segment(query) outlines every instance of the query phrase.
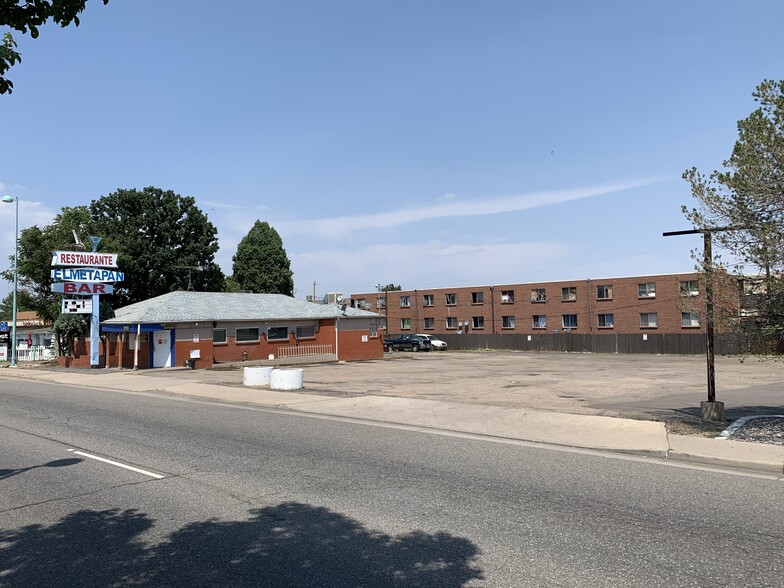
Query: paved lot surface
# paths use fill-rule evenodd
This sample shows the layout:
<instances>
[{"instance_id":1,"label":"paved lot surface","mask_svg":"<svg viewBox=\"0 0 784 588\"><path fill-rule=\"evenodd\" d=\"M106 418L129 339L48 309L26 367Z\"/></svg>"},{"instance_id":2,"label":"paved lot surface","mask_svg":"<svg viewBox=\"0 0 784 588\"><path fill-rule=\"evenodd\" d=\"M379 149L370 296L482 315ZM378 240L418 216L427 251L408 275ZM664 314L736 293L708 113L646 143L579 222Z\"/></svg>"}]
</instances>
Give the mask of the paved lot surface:
<instances>
[{"instance_id":1,"label":"paved lot surface","mask_svg":"<svg viewBox=\"0 0 784 588\"><path fill-rule=\"evenodd\" d=\"M368 395L439 400L461 403L585 414L650 418L690 417L699 414L699 402L706 399L706 359L700 356L605 355L493 351L475 352L388 353L386 359L364 362L304 365L304 393L343 397ZM717 400L725 402L727 416L732 419L751 414L784 414L784 361L716 357ZM139 374L191 379L201 382L231 386L242 386L242 371L239 365L211 370L145 370Z\"/></svg>"}]
</instances>

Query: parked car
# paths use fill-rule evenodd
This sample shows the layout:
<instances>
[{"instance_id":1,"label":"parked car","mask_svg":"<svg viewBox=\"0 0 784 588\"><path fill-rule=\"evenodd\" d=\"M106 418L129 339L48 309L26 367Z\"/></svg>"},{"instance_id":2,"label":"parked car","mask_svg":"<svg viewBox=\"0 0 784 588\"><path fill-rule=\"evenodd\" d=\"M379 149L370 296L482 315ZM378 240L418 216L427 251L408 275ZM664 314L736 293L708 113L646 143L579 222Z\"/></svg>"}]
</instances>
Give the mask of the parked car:
<instances>
[{"instance_id":1,"label":"parked car","mask_svg":"<svg viewBox=\"0 0 784 588\"><path fill-rule=\"evenodd\" d=\"M430 341L431 347L436 350L446 350L448 346L447 343L439 339L432 335L424 334L418 334L415 336L424 338Z\"/></svg>"},{"instance_id":2,"label":"parked car","mask_svg":"<svg viewBox=\"0 0 784 588\"><path fill-rule=\"evenodd\" d=\"M384 344L385 348L391 351L408 350L416 352L421 351L431 351L431 342L425 337L412 334L401 334L403 335L390 336L384 339Z\"/></svg>"}]
</instances>

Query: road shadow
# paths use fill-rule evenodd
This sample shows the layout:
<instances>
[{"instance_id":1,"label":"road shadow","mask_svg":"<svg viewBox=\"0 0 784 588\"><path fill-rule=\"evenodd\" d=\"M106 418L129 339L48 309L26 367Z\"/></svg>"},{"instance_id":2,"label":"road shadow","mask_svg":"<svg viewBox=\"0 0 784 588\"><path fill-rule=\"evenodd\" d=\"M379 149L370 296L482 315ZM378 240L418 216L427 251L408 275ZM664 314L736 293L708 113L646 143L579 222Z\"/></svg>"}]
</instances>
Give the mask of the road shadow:
<instances>
[{"instance_id":1,"label":"road shadow","mask_svg":"<svg viewBox=\"0 0 784 588\"><path fill-rule=\"evenodd\" d=\"M24 468L8 469L0 469L0 480L4 479L36 469L46 467L64 467L77 464L83 461L81 458L67 458L48 462L48 463L37 465Z\"/></svg>"},{"instance_id":2,"label":"road shadow","mask_svg":"<svg viewBox=\"0 0 784 588\"><path fill-rule=\"evenodd\" d=\"M249 519L241 521L208 520L189 524L173 532L159 544L147 545L143 535L155 526L154 520L137 510L80 511L70 514L51 526L35 525L0 531L0 577L2 586L140 586L323 587L402 587L429 586L460 587L472 580L483 579L483 573L475 564L480 550L470 540L441 532L433 534L417 531L395 536L368 529L357 521L328 509L290 501L271 507L249 511Z\"/></svg>"}]
</instances>

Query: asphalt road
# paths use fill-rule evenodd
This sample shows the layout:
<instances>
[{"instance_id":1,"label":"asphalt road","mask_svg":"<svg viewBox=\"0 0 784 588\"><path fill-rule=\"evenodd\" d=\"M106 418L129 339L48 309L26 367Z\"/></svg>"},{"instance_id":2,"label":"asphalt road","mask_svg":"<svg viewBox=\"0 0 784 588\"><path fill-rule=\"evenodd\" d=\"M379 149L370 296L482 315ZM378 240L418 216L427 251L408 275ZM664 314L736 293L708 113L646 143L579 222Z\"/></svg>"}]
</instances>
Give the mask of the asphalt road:
<instances>
[{"instance_id":1,"label":"asphalt road","mask_svg":"<svg viewBox=\"0 0 784 588\"><path fill-rule=\"evenodd\" d=\"M784 485L766 478L663 465L655 462L426 433L188 400L0 380L0 586L463 586L779 586L784 572Z\"/></svg>"}]
</instances>

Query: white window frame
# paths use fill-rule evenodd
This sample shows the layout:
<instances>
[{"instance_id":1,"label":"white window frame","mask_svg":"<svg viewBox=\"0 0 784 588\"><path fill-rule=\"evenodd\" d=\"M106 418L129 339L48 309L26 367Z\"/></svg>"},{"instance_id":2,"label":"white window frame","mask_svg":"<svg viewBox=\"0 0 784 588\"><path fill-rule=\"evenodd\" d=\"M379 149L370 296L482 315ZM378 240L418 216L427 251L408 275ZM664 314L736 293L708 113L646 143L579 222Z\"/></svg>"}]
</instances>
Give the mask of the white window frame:
<instances>
[{"instance_id":1,"label":"white window frame","mask_svg":"<svg viewBox=\"0 0 784 588\"><path fill-rule=\"evenodd\" d=\"M257 327L241 327L235 329L235 342L240 343L260 342L260 329ZM255 330L255 338L241 338L240 331L246 331L250 333Z\"/></svg>"},{"instance_id":2,"label":"white window frame","mask_svg":"<svg viewBox=\"0 0 784 588\"><path fill-rule=\"evenodd\" d=\"M501 304L510 304L514 303L515 293L514 295L514 290L501 290Z\"/></svg>"},{"instance_id":3,"label":"white window frame","mask_svg":"<svg viewBox=\"0 0 784 588\"><path fill-rule=\"evenodd\" d=\"M562 316L562 328L567 329L574 329L578 328L577 314L566 314ZM574 324L567 324L567 317L574 317Z\"/></svg>"},{"instance_id":4,"label":"white window frame","mask_svg":"<svg viewBox=\"0 0 784 588\"><path fill-rule=\"evenodd\" d=\"M532 315L532 329L547 329L547 315ZM542 319L541 321L537 321L537 319Z\"/></svg>"},{"instance_id":5,"label":"white window frame","mask_svg":"<svg viewBox=\"0 0 784 588\"><path fill-rule=\"evenodd\" d=\"M679 289L680 295L686 297L690 296L694 297L699 295L699 282L696 280L685 280L679 282ZM692 285L694 286L692 289Z\"/></svg>"},{"instance_id":6,"label":"white window frame","mask_svg":"<svg viewBox=\"0 0 784 588\"><path fill-rule=\"evenodd\" d=\"M424 327L422 327L426 330L433 330L435 327L435 318L433 317L426 317L422 320L424 320Z\"/></svg>"},{"instance_id":7,"label":"white window frame","mask_svg":"<svg viewBox=\"0 0 784 588\"><path fill-rule=\"evenodd\" d=\"M655 282L648 282L644 283L638 283L638 298L656 298L656 286Z\"/></svg>"},{"instance_id":8,"label":"white window frame","mask_svg":"<svg viewBox=\"0 0 784 588\"><path fill-rule=\"evenodd\" d=\"M658 313L654 312L649 313L640 313L640 328L658 328Z\"/></svg>"},{"instance_id":9,"label":"white window frame","mask_svg":"<svg viewBox=\"0 0 784 588\"><path fill-rule=\"evenodd\" d=\"M458 327L458 322L456 317L446 317L446 329L457 329Z\"/></svg>"},{"instance_id":10,"label":"white window frame","mask_svg":"<svg viewBox=\"0 0 784 588\"><path fill-rule=\"evenodd\" d=\"M473 316L472 319L472 328L475 329L484 329L484 316Z\"/></svg>"},{"instance_id":11,"label":"white window frame","mask_svg":"<svg viewBox=\"0 0 784 588\"><path fill-rule=\"evenodd\" d=\"M428 307L434 306L434 295L432 294L426 294L424 295L423 296L423 306Z\"/></svg>"},{"instance_id":12,"label":"white window frame","mask_svg":"<svg viewBox=\"0 0 784 588\"><path fill-rule=\"evenodd\" d=\"M596 285L596 292L597 300L613 300L613 285ZM600 289L604 289L606 295L601 297L600 293Z\"/></svg>"},{"instance_id":13,"label":"white window frame","mask_svg":"<svg viewBox=\"0 0 784 588\"><path fill-rule=\"evenodd\" d=\"M304 339L316 339L316 329L315 325L303 325L296 327L295 334L297 340ZM309 330L308 332L305 332L305 328ZM312 332L312 334L308 333Z\"/></svg>"},{"instance_id":14,"label":"white window frame","mask_svg":"<svg viewBox=\"0 0 784 588\"><path fill-rule=\"evenodd\" d=\"M685 328L693 328L701 326L700 318L700 314L697 312L681 312L681 326Z\"/></svg>"},{"instance_id":15,"label":"white window frame","mask_svg":"<svg viewBox=\"0 0 784 588\"><path fill-rule=\"evenodd\" d=\"M401 330L410 330L411 328L411 319L406 317L402 317L400 320Z\"/></svg>"},{"instance_id":16,"label":"white window frame","mask_svg":"<svg viewBox=\"0 0 784 588\"><path fill-rule=\"evenodd\" d=\"M400 298L400 307L410 307L411 303L410 299L410 295L401 295Z\"/></svg>"},{"instance_id":17,"label":"white window frame","mask_svg":"<svg viewBox=\"0 0 784 588\"><path fill-rule=\"evenodd\" d=\"M534 303L543 303L547 301L546 296L546 289L542 288L531 289L531 301Z\"/></svg>"},{"instance_id":18,"label":"white window frame","mask_svg":"<svg viewBox=\"0 0 784 588\"><path fill-rule=\"evenodd\" d=\"M483 296L484 292L480 291L476 291L478 292L473 292L471 293L472 297L472 304L475 305L479 305L483 304Z\"/></svg>"},{"instance_id":19,"label":"white window frame","mask_svg":"<svg viewBox=\"0 0 784 588\"><path fill-rule=\"evenodd\" d=\"M290 335L289 330L287 326L278 325L278 326L267 327L266 333L266 337L267 341L288 341ZM270 336L270 331L277 330L286 329L286 338L280 337L274 337L274 338Z\"/></svg>"},{"instance_id":20,"label":"white window frame","mask_svg":"<svg viewBox=\"0 0 784 588\"><path fill-rule=\"evenodd\" d=\"M561 300L566 302L567 301L577 301L577 287L562 287L562 296Z\"/></svg>"},{"instance_id":21,"label":"white window frame","mask_svg":"<svg viewBox=\"0 0 784 588\"><path fill-rule=\"evenodd\" d=\"M511 316L502 316L502 328L505 329L514 329L515 327L515 318L512 314Z\"/></svg>"},{"instance_id":22,"label":"white window frame","mask_svg":"<svg viewBox=\"0 0 784 588\"><path fill-rule=\"evenodd\" d=\"M597 315L597 324L598 328L606 329L610 329L614 328L614 313L601 313ZM607 317L609 317L609 324L607 324ZM606 324L601 324L604 322Z\"/></svg>"},{"instance_id":23,"label":"white window frame","mask_svg":"<svg viewBox=\"0 0 784 588\"><path fill-rule=\"evenodd\" d=\"M457 294L455 293L446 293L445 296L445 304L448 306L453 306L457 304Z\"/></svg>"}]
</instances>

